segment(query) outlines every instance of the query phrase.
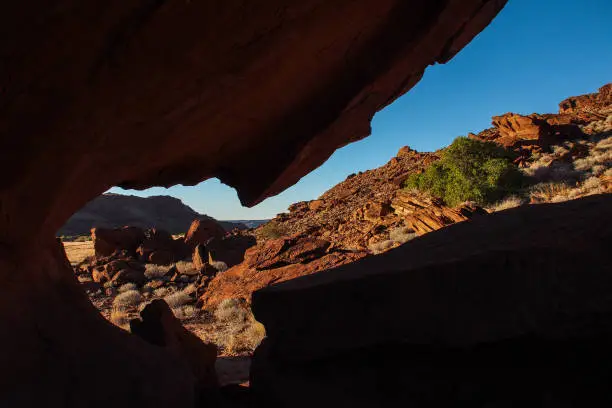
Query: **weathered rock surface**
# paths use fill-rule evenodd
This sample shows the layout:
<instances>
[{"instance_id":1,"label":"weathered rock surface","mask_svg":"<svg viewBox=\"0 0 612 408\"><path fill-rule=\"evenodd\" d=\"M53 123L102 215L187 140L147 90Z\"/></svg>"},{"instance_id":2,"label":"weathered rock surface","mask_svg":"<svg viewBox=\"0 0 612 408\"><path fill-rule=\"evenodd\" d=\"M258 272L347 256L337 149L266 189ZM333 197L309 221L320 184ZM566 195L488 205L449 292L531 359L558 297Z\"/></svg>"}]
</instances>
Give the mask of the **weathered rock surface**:
<instances>
[{"instance_id":1,"label":"weathered rock surface","mask_svg":"<svg viewBox=\"0 0 612 408\"><path fill-rule=\"evenodd\" d=\"M434 198L416 194L407 191L401 190L396 193L396 196L391 204L396 214L402 217L405 227L419 235L425 234L455 223L464 221L475 215L486 215L487 211L479 207L472 204L465 204L455 208L450 208L446 206L439 200Z\"/></svg>"},{"instance_id":2,"label":"weathered rock surface","mask_svg":"<svg viewBox=\"0 0 612 408\"><path fill-rule=\"evenodd\" d=\"M513 149L520 153L525 150L529 152L534 150L539 151L548 149L551 145L559 144L565 140L583 137L592 133L589 128L583 126L589 123L607 119L612 113L612 84L606 84L596 93L568 98L559 104L559 114L540 114L522 115L511 113L493 117L492 122L494 127L485 130L476 135L471 134L467 136L484 141L492 141Z\"/></svg>"},{"instance_id":3,"label":"weathered rock surface","mask_svg":"<svg viewBox=\"0 0 612 408\"><path fill-rule=\"evenodd\" d=\"M257 244L255 236L239 233L237 234L231 234L219 239L220 238L215 238L208 242L206 247L213 261L220 261L225 263L229 268L243 262L246 250Z\"/></svg>"},{"instance_id":4,"label":"weathered rock surface","mask_svg":"<svg viewBox=\"0 0 612 408\"><path fill-rule=\"evenodd\" d=\"M166 231L154 228L145 231L145 238L138 247L136 252L141 261L161 265L167 265L181 260L189 256L189 247L184 243L183 239L179 238L175 239Z\"/></svg>"},{"instance_id":5,"label":"weathered rock surface","mask_svg":"<svg viewBox=\"0 0 612 408\"><path fill-rule=\"evenodd\" d=\"M317 201L296 203L289 207L289 213L281 214L271 221L285 236L305 235L330 241L335 247L346 250L366 251L370 241L388 239L390 230L403 226L403 218L394 211L391 204L401 186L402 181L412 173L420 171L439 158L435 153L419 153L405 146L386 164L378 168L350 176L344 181L327 191ZM266 238L263 234L268 226L264 225L255 230L261 240Z\"/></svg>"},{"instance_id":6,"label":"weathered rock surface","mask_svg":"<svg viewBox=\"0 0 612 408\"><path fill-rule=\"evenodd\" d=\"M215 176L238 189L242 202L251 205L286 188L326 160L336 148L368 135L371 116L417 83L428 64L447 61L488 24L506 2L495 0L428 1L366 0L333 2L316 0L247 3L234 0L219 2L126 1L77 3L61 0L54 2L15 2L0 14L0 43L2 90L0 125L0 246L0 366L7 367L0 382L0 406L194 406L193 377L182 360L162 348L150 346L104 321L88 302L53 236L74 212L112 186L143 188L155 185L194 184ZM100 384L108 384L112 378L112 392L100 392Z\"/></svg>"},{"instance_id":7,"label":"weathered rock surface","mask_svg":"<svg viewBox=\"0 0 612 408\"><path fill-rule=\"evenodd\" d=\"M117 251L126 250L130 252L135 252L138 247L145 239L144 231L140 228L131 226L125 226L125 227L113 229L101 228L92 228L91 233L95 254L98 257L104 257L109 256Z\"/></svg>"},{"instance_id":8,"label":"weathered rock surface","mask_svg":"<svg viewBox=\"0 0 612 408\"><path fill-rule=\"evenodd\" d=\"M250 248L245 252L245 261L224 272L218 274L208 283L206 290L198 302L206 309L213 309L221 301L228 298L243 299L249 302L254 291L276 283L324 270L355 261L366 256L367 252L328 251L330 243L326 241L314 238L301 236L303 237L282 238L275 240L271 240Z\"/></svg>"},{"instance_id":9,"label":"weathered rock surface","mask_svg":"<svg viewBox=\"0 0 612 408\"><path fill-rule=\"evenodd\" d=\"M566 99L559 104L559 113L578 116L581 120L589 122L600 119L604 119L607 115L612 114L612 83L602 86L596 93L572 97Z\"/></svg>"},{"instance_id":10,"label":"weathered rock surface","mask_svg":"<svg viewBox=\"0 0 612 408\"><path fill-rule=\"evenodd\" d=\"M353 406L417 405L434 406L464 402L485 406L501 404L517 405L520 401L552 401L554 405L581 405L590 400L603 407L610 401L608 374L612 371L612 355L606 350L612 330L608 317L612 311L612 274L608 260L608 249L612 243L612 225L600 221L612 217L612 196L601 195L559 204L527 206L479 218L427 234L395 250L320 273L278 284L253 293L254 316L266 325L267 343L256 352L250 383L257 394L280 405L309 406L315 396L326 395L331 403L340 402ZM510 388L503 384L514 378Z\"/></svg>"},{"instance_id":11,"label":"weathered rock surface","mask_svg":"<svg viewBox=\"0 0 612 408\"><path fill-rule=\"evenodd\" d=\"M208 390L218 387L218 382L215 369L215 363L217 355L217 347L213 344L205 344L195 335L183 327L179 320L175 317L167 303L158 299L147 305L141 312L141 320L135 319L130 322L130 329L134 334L150 343L164 348L184 361L188 364L196 380L196 388L200 394L204 393Z\"/></svg>"},{"instance_id":12,"label":"weathered rock surface","mask_svg":"<svg viewBox=\"0 0 612 408\"><path fill-rule=\"evenodd\" d=\"M184 240L187 245L193 248L199 244L207 244L208 241L213 238L221 238L225 236L226 232L220 224L214 220L210 219L207 220L203 219L195 219L191 224L185 236Z\"/></svg>"}]
</instances>

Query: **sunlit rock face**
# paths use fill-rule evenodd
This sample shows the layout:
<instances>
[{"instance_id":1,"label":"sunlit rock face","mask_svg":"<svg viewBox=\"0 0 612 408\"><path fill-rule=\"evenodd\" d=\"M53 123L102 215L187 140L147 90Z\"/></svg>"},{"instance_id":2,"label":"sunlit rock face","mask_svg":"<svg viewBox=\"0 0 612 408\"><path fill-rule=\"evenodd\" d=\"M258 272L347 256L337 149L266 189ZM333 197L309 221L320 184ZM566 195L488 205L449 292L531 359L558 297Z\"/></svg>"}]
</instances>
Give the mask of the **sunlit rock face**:
<instances>
[{"instance_id":1,"label":"sunlit rock face","mask_svg":"<svg viewBox=\"0 0 612 408\"><path fill-rule=\"evenodd\" d=\"M225 1L143 1L135 0L84 2L68 0L41 2L29 0L14 2L1 13L0 68L0 143L0 363L11 370L0 375L0 406L192 406L197 397L194 392L195 377L189 366L173 353L120 331L102 319L76 285L75 279L54 234L75 211L113 185L138 188L179 183L191 185L215 176L238 189L242 202L251 205L290 186L329 157L336 148L368 135L371 116L417 83L428 64L447 61L488 24L506 2L498 0L338 0L275 0L263 2Z\"/></svg>"}]
</instances>

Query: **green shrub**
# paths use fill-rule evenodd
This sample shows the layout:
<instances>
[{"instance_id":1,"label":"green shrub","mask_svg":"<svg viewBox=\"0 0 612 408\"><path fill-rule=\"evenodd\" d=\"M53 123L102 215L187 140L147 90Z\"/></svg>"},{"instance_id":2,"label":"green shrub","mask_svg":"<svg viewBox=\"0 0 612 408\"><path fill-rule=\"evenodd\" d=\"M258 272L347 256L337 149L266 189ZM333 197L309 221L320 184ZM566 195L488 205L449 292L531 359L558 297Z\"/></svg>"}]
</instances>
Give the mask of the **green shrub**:
<instances>
[{"instance_id":1,"label":"green shrub","mask_svg":"<svg viewBox=\"0 0 612 408\"><path fill-rule=\"evenodd\" d=\"M286 231L284 227L274 221L270 221L259 228L260 235L266 239L275 239L280 238L286 235Z\"/></svg>"},{"instance_id":2,"label":"green shrub","mask_svg":"<svg viewBox=\"0 0 612 408\"><path fill-rule=\"evenodd\" d=\"M523 176L513 163L511 153L491 142L482 142L464 137L459 137L447 148L441 153L441 159L428 167L423 173L411 175L403 185L407 188L416 188L421 191L426 191L435 196L442 198L447 205L454 206L466 201L472 201L482 205L494 202L509 194L517 191L523 186Z\"/></svg>"}]
</instances>

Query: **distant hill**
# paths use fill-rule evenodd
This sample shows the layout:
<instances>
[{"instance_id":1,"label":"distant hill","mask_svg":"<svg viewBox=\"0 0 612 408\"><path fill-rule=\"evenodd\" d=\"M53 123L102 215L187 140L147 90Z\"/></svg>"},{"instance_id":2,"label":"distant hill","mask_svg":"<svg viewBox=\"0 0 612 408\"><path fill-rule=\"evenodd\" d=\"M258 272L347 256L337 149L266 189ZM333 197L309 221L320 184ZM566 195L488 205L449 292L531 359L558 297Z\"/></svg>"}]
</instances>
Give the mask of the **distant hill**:
<instances>
[{"instance_id":1,"label":"distant hill","mask_svg":"<svg viewBox=\"0 0 612 408\"><path fill-rule=\"evenodd\" d=\"M257 228L257 227L270 221L269 219L265 219L261 220L237 220L225 221L221 221L219 222L243 224L249 228Z\"/></svg>"},{"instance_id":2,"label":"distant hill","mask_svg":"<svg viewBox=\"0 0 612 408\"><path fill-rule=\"evenodd\" d=\"M58 232L58 236L69 236L88 235L92 227L119 227L127 225L148 228L156 227L174 234L186 232L193 220L198 218L211 219L211 217L199 213L183 203L180 199L168 196L160 196L142 197L109 193L102 195L91 201L71 217ZM228 231L236 228L247 229L246 225L239 222L217 221Z\"/></svg>"}]
</instances>

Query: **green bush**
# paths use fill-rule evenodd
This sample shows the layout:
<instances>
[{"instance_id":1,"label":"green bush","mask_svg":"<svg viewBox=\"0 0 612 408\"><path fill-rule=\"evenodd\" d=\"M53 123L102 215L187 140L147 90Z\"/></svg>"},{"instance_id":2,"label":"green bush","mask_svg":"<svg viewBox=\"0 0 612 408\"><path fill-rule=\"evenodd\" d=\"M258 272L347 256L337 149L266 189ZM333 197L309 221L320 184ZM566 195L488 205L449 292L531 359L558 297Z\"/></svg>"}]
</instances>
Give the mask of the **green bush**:
<instances>
[{"instance_id":1,"label":"green bush","mask_svg":"<svg viewBox=\"0 0 612 408\"><path fill-rule=\"evenodd\" d=\"M262 237L266 239L275 239L280 238L287 235L286 229L275 221L271 221L259 227L259 232Z\"/></svg>"},{"instance_id":2,"label":"green bush","mask_svg":"<svg viewBox=\"0 0 612 408\"><path fill-rule=\"evenodd\" d=\"M428 167L423 173L411 175L403 185L407 188L416 188L443 199L447 205L454 206L466 201L473 201L482 205L492 203L521 188L523 184L523 176L518 169L512 162L512 154L500 146L490 142L482 142L464 137L459 137L447 148L441 154L441 159Z\"/></svg>"}]
</instances>

